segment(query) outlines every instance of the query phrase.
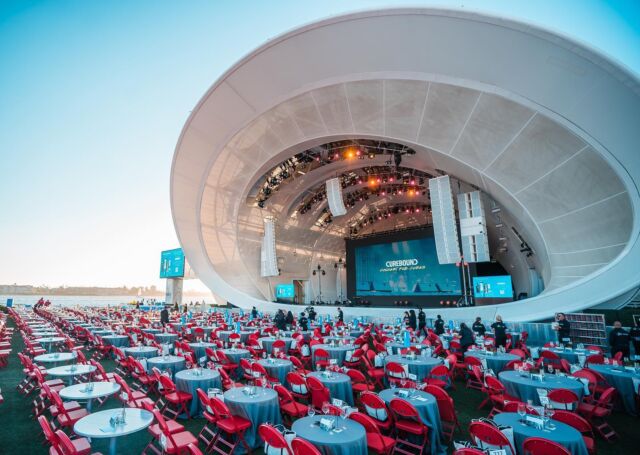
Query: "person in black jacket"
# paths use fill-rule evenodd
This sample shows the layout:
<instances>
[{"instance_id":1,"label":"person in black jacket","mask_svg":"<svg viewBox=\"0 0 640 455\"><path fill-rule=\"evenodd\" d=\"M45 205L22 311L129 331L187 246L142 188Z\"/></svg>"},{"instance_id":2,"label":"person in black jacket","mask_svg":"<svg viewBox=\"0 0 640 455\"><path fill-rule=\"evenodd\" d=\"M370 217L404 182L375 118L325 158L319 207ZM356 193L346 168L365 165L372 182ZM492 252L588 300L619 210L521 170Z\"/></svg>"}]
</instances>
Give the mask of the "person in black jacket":
<instances>
[{"instance_id":1,"label":"person in black jacket","mask_svg":"<svg viewBox=\"0 0 640 455\"><path fill-rule=\"evenodd\" d=\"M426 316L422 308L419 309L418 318L418 328L421 333L426 326Z\"/></svg>"},{"instance_id":2,"label":"person in black jacket","mask_svg":"<svg viewBox=\"0 0 640 455\"><path fill-rule=\"evenodd\" d=\"M160 315L160 321L163 326L164 326L169 323L169 313L166 306L161 310Z\"/></svg>"},{"instance_id":3,"label":"person in black jacket","mask_svg":"<svg viewBox=\"0 0 640 455\"><path fill-rule=\"evenodd\" d=\"M463 351L465 353L470 346L474 345L475 341L473 333L464 322L460 324L460 329L459 333L460 337L460 344Z\"/></svg>"},{"instance_id":4,"label":"person in black jacket","mask_svg":"<svg viewBox=\"0 0 640 455\"><path fill-rule=\"evenodd\" d=\"M286 316L285 318L285 322L288 326L292 326L294 321L294 317L291 311L288 311Z\"/></svg>"},{"instance_id":5,"label":"person in black jacket","mask_svg":"<svg viewBox=\"0 0 640 455\"><path fill-rule=\"evenodd\" d=\"M286 326L285 317L283 310L278 310L274 318L274 323L278 329L279 330L286 330Z\"/></svg>"},{"instance_id":6,"label":"person in black jacket","mask_svg":"<svg viewBox=\"0 0 640 455\"><path fill-rule=\"evenodd\" d=\"M298 320L298 323L302 330L303 331L308 331L308 320L304 312L302 312Z\"/></svg>"},{"instance_id":7,"label":"person in black jacket","mask_svg":"<svg viewBox=\"0 0 640 455\"><path fill-rule=\"evenodd\" d=\"M631 328L629 334L634 347L635 355L640 358L640 321L635 320L635 326Z\"/></svg>"},{"instance_id":8,"label":"person in black jacket","mask_svg":"<svg viewBox=\"0 0 640 455\"><path fill-rule=\"evenodd\" d=\"M628 358L630 355L630 337L629 332L625 330L622 326L620 321L615 321L613 328L609 335L609 344L611 348L611 355L614 356L617 352L622 352L623 358Z\"/></svg>"},{"instance_id":9,"label":"person in black jacket","mask_svg":"<svg viewBox=\"0 0 640 455\"><path fill-rule=\"evenodd\" d=\"M559 333L557 334L559 343L566 343L566 339L570 339L570 323L565 317L564 313L558 313L556 316L557 326L555 326L555 330Z\"/></svg>"},{"instance_id":10,"label":"person in black jacket","mask_svg":"<svg viewBox=\"0 0 640 455\"><path fill-rule=\"evenodd\" d=\"M417 327L417 320L415 312L412 308L409 313L409 327L415 331Z\"/></svg>"},{"instance_id":11,"label":"person in black jacket","mask_svg":"<svg viewBox=\"0 0 640 455\"><path fill-rule=\"evenodd\" d=\"M251 311L251 315L254 319L258 317L258 312L255 306L253 306Z\"/></svg>"},{"instance_id":12,"label":"person in black jacket","mask_svg":"<svg viewBox=\"0 0 640 455\"><path fill-rule=\"evenodd\" d=\"M444 321L441 317L441 315L437 315L437 317L435 321L434 322L434 332L438 335L442 335L444 332Z\"/></svg>"},{"instance_id":13,"label":"person in black jacket","mask_svg":"<svg viewBox=\"0 0 640 455\"><path fill-rule=\"evenodd\" d=\"M337 319L338 317L338 322L343 323L344 321L343 311L342 311L340 307L338 307L338 314Z\"/></svg>"},{"instance_id":14,"label":"person in black jacket","mask_svg":"<svg viewBox=\"0 0 640 455\"><path fill-rule=\"evenodd\" d=\"M506 333L507 327L503 322L501 316L497 315L496 320L491 326L494 332L495 338L496 347L500 346L505 347L506 345Z\"/></svg>"},{"instance_id":15,"label":"person in black jacket","mask_svg":"<svg viewBox=\"0 0 640 455\"><path fill-rule=\"evenodd\" d=\"M316 313L313 307L310 307L309 309L309 313L308 317L311 322L315 322L316 314Z\"/></svg>"},{"instance_id":16,"label":"person in black jacket","mask_svg":"<svg viewBox=\"0 0 640 455\"><path fill-rule=\"evenodd\" d=\"M478 334L478 335L483 336L485 335L486 329L484 325L481 321L481 317L476 317L476 319L472 326L473 333L474 332Z\"/></svg>"}]
</instances>

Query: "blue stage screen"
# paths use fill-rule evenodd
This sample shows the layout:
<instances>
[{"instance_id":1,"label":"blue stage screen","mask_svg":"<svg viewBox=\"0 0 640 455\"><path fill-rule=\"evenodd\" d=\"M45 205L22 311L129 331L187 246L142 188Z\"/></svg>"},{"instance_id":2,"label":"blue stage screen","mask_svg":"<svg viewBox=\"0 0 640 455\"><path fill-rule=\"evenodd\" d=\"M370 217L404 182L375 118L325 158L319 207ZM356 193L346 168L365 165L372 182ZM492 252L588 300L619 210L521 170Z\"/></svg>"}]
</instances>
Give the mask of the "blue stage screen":
<instances>
[{"instance_id":1,"label":"blue stage screen","mask_svg":"<svg viewBox=\"0 0 640 455\"><path fill-rule=\"evenodd\" d=\"M513 298L513 292L511 276L508 275L504 276L489 276L473 277L473 292L475 297L479 299L484 298Z\"/></svg>"},{"instance_id":2,"label":"blue stage screen","mask_svg":"<svg viewBox=\"0 0 640 455\"><path fill-rule=\"evenodd\" d=\"M276 300L293 300L295 295L295 288L293 284L279 284L275 286L276 296Z\"/></svg>"},{"instance_id":3,"label":"blue stage screen","mask_svg":"<svg viewBox=\"0 0 640 455\"><path fill-rule=\"evenodd\" d=\"M357 296L435 296L457 295L461 294L461 286L459 270L455 265L451 264L442 265L438 263L434 238L429 237L412 240L391 242L358 247L354 248L355 264L355 283Z\"/></svg>"},{"instance_id":4,"label":"blue stage screen","mask_svg":"<svg viewBox=\"0 0 640 455\"><path fill-rule=\"evenodd\" d=\"M177 248L177 249L162 251L161 254L161 259L160 278L175 278L184 276L185 262L185 257L182 248Z\"/></svg>"}]
</instances>

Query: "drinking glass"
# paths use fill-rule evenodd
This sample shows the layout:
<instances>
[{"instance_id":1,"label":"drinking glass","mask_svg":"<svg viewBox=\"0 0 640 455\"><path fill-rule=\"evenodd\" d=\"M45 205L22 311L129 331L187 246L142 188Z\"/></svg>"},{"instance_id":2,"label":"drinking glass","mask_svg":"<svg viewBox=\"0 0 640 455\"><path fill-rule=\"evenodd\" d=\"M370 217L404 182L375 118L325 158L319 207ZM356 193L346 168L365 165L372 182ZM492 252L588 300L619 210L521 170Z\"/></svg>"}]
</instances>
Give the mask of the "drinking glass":
<instances>
[{"instance_id":1,"label":"drinking glass","mask_svg":"<svg viewBox=\"0 0 640 455\"><path fill-rule=\"evenodd\" d=\"M554 408L551 404L547 404L545 407L545 416L549 419L548 424L549 431L555 429L555 425L551 424L551 420L555 412Z\"/></svg>"},{"instance_id":2,"label":"drinking glass","mask_svg":"<svg viewBox=\"0 0 640 455\"><path fill-rule=\"evenodd\" d=\"M520 423L524 424L524 418L526 414L526 407L524 403L519 403L517 408L517 412L520 417Z\"/></svg>"},{"instance_id":3,"label":"drinking glass","mask_svg":"<svg viewBox=\"0 0 640 455\"><path fill-rule=\"evenodd\" d=\"M393 390L395 390L397 385L395 381L390 381L390 388Z\"/></svg>"},{"instance_id":4,"label":"drinking glass","mask_svg":"<svg viewBox=\"0 0 640 455\"><path fill-rule=\"evenodd\" d=\"M402 388L405 388L406 384L406 380L403 376L403 378L401 378L400 383Z\"/></svg>"},{"instance_id":5,"label":"drinking glass","mask_svg":"<svg viewBox=\"0 0 640 455\"><path fill-rule=\"evenodd\" d=\"M308 415L309 417L313 417L315 415L315 411L314 407L310 405L308 408Z\"/></svg>"},{"instance_id":6,"label":"drinking glass","mask_svg":"<svg viewBox=\"0 0 640 455\"><path fill-rule=\"evenodd\" d=\"M327 415L329 411L329 407L327 402L323 402L322 409L323 414Z\"/></svg>"}]
</instances>

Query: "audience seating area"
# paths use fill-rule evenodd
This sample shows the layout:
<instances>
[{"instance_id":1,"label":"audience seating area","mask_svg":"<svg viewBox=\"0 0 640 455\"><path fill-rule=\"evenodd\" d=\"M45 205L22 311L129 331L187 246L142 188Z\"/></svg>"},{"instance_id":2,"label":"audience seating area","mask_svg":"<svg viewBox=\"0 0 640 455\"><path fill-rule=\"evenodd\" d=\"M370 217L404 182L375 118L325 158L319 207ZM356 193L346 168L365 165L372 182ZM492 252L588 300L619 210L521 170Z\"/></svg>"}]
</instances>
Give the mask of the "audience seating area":
<instances>
[{"instance_id":1,"label":"audience seating area","mask_svg":"<svg viewBox=\"0 0 640 455\"><path fill-rule=\"evenodd\" d=\"M404 335L405 328L359 322L354 324L330 323L277 330L270 315L255 317L235 312L172 314L170 324L160 325L159 314L112 308L58 308L51 306L35 310L23 308L0 314L0 408L5 419L0 427L1 453L89 454L93 453L218 454L247 453L289 454L436 454L477 455L499 447L512 455L635 453L640 441L637 431L638 387L631 391L607 380L608 372L639 374L602 352L586 355L583 364L572 363L555 352L556 346L530 348L523 333L508 351L496 347L490 339L463 353L454 333L418 337L410 328L408 342Z\"/></svg>"}]
</instances>

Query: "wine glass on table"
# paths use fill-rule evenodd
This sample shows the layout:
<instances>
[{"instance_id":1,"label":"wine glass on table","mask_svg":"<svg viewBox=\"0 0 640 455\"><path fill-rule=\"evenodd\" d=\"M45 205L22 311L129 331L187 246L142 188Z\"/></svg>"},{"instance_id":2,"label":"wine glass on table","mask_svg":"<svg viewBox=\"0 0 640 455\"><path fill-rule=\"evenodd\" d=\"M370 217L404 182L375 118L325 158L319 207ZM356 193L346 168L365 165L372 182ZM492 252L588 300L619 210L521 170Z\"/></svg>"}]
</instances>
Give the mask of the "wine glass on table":
<instances>
[{"instance_id":1,"label":"wine glass on table","mask_svg":"<svg viewBox=\"0 0 640 455\"><path fill-rule=\"evenodd\" d=\"M520 417L520 423L525 424L524 418L526 414L526 405L523 403L518 403L517 410L517 412Z\"/></svg>"},{"instance_id":2,"label":"wine glass on table","mask_svg":"<svg viewBox=\"0 0 640 455\"><path fill-rule=\"evenodd\" d=\"M322 410L323 414L327 415L329 412L329 406L327 402L323 402L322 406Z\"/></svg>"},{"instance_id":3,"label":"wine glass on table","mask_svg":"<svg viewBox=\"0 0 640 455\"><path fill-rule=\"evenodd\" d=\"M403 376L400 380L400 384L402 388L405 388L406 386L406 378Z\"/></svg>"},{"instance_id":4,"label":"wine glass on table","mask_svg":"<svg viewBox=\"0 0 640 455\"><path fill-rule=\"evenodd\" d=\"M555 425L551 422L551 420L555 412L555 409L550 402L545 407L544 411L545 415L548 419L548 429L551 430L555 429Z\"/></svg>"}]
</instances>

